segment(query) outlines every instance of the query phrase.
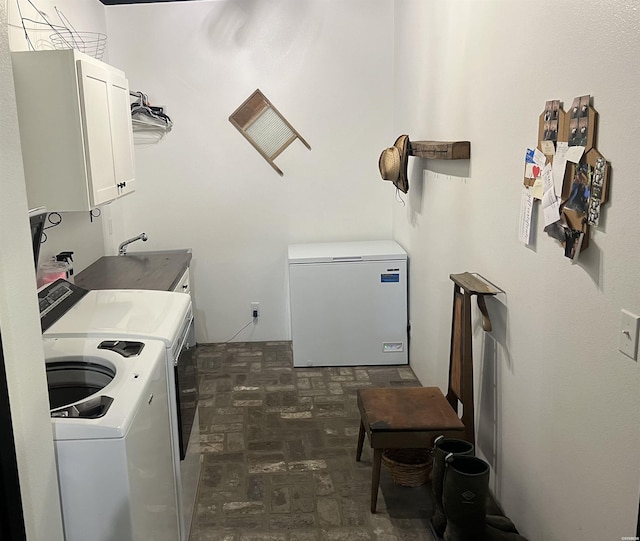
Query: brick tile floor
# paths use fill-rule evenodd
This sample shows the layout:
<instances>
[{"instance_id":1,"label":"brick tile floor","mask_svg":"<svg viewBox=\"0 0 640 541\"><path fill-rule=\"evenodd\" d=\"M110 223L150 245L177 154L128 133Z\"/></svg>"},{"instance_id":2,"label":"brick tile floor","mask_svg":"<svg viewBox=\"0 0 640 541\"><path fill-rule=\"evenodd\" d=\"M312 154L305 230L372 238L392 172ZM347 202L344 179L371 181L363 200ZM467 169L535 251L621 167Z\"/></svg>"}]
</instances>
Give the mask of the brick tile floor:
<instances>
[{"instance_id":1,"label":"brick tile floor","mask_svg":"<svg viewBox=\"0 0 640 541\"><path fill-rule=\"evenodd\" d=\"M253 342L201 345L197 349L200 383L200 413L203 465L197 504L190 541L433 541L428 525L432 504L429 485L411 489L393 484L388 472L383 468L377 514L369 513L372 450L366 441L361 463L355 461L359 416L356 403L356 390L369 386L382 387L413 386L420 385L409 366L293 368L291 342Z\"/></svg>"}]
</instances>

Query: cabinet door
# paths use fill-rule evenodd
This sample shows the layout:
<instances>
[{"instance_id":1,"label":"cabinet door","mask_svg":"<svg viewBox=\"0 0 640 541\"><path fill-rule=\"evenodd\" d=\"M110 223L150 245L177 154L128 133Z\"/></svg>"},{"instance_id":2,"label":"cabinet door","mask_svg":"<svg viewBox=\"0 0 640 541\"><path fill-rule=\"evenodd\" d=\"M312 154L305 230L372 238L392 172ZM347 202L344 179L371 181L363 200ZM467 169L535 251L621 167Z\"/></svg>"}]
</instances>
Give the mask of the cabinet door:
<instances>
[{"instance_id":1,"label":"cabinet door","mask_svg":"<svg viewBox=\"0 0 640 541\"><path fill-rule=\"evenodd\" d=\"M184 293L191 294L190 283L189 268L187 268L176 285L173 290L175 292L180 292Z\"/></svg>"},{"instance_id":2,"label":"cabinet door","mask_svg":"<svg viewBox=\"0 0 640 541\"><path fill-rule=\"evenodd\" d=\"M135 188L135 165L133 151L133 136L131 118L131 113L128 81L122 77L112 74L110 80L110 102L113 156L115 175L115 182L119 189L119 195L124 195L133 192Z\"/></svg>"},{"instance_id":3,"label":"cabinet door","mask_svg":"<svg viewBox=\"0 0 640 541\"><path fill-rule=\"evenodd\" d=\"M115 174L113 152L111 119L109 103L110 85L108 72L101 67L79 60L78 64L79 86L85 147L89 197L91 206L96 206L110 201L118 197L118 188L115 181Z\"/></svg>"}]
</instances>

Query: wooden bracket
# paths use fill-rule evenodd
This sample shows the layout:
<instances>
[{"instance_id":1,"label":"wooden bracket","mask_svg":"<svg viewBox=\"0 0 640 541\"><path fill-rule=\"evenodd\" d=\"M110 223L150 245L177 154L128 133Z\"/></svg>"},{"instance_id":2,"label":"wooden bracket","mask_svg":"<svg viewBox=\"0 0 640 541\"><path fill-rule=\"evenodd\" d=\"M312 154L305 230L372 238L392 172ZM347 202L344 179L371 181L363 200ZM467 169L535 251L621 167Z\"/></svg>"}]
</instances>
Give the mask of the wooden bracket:
<instances>
[{"instance_id":1,"label":"wooden bracket","mask_svg":"<svg viewBox=\"0 0 640 541\"><path fill-rule=\"evenodd\" d=\"M422 158L433 159L453 160L462 159L470 159L470 141L445 142L439 141L410 141L409 150L409 155Z\"/></svg>"},{"instance_id":2,"label":"wooden bracket","mask_svg":"<svg viewBox=\"0 0 640 541\"><path fill-rule=\"evenodd\" d=\"M492 326L484 298L487 295L495 295L503 291L496 287L478 274L466 272L459 274L451 274L449 278L469 296L473 295L477 295L477 304L482 316L482 328L487 332L492 332Z\"/></svg>"}]
</instances>

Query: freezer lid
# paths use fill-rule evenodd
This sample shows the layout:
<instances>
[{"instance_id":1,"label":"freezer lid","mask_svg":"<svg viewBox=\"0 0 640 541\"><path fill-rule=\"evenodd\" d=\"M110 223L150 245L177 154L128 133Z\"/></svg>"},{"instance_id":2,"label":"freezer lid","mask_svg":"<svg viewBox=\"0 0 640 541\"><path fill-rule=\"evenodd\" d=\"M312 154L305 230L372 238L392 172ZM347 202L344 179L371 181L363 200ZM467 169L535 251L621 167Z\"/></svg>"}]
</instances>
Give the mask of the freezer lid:
<instances>
[{"instance_id":1,"label":"freezer lid","mask_svg":"<svg viewBox=\"0 0 640 541\"><path fill-rule=\"evenodd\" d=\"M288 259L290 264L303 264L325 262L379 261L390 260L407 260L407 253L397 242L390 240L383 240L379 241L366 241L299 244L288 245Z\"/></svg>"}]
</instances>

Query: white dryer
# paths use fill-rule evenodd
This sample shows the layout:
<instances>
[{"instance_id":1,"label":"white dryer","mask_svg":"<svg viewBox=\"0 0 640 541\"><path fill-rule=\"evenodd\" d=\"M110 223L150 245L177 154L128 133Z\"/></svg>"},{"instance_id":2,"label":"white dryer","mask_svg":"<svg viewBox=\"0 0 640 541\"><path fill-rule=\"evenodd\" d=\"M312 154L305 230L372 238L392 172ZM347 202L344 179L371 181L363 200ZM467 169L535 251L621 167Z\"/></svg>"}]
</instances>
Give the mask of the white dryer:
<instances>
[{"instance_id":1,"label":"white dryer","mask_svg":"<svg viewBox=\"0 0 640 541\"><path fill-rule=\"evenodd\" d=\"M46 362L53 430L66 541L140 541L144 540L175 541L178 537L178 519L166 379L165 347L161 341L133 341L78 338L45 338L43 342Z\"/></svg>"}]
</instances>

